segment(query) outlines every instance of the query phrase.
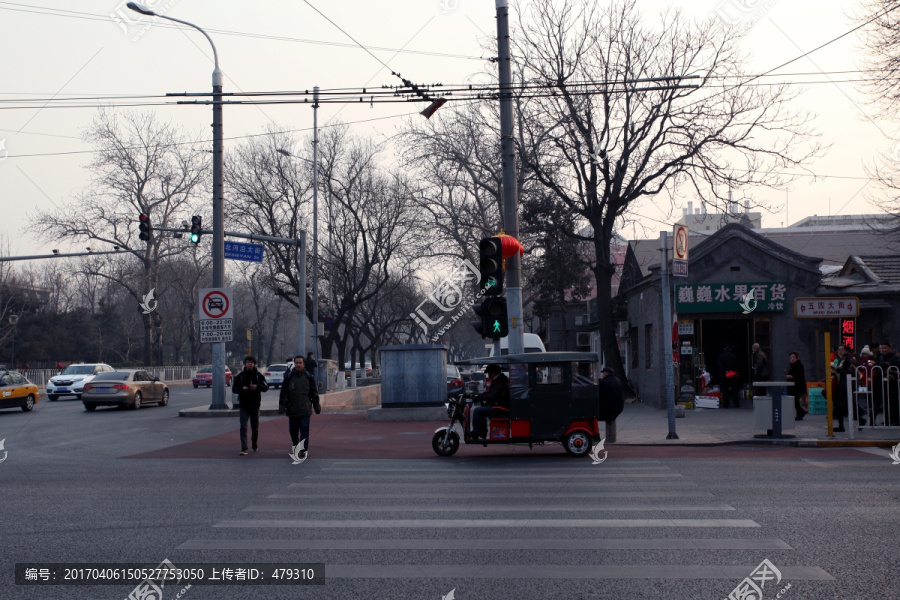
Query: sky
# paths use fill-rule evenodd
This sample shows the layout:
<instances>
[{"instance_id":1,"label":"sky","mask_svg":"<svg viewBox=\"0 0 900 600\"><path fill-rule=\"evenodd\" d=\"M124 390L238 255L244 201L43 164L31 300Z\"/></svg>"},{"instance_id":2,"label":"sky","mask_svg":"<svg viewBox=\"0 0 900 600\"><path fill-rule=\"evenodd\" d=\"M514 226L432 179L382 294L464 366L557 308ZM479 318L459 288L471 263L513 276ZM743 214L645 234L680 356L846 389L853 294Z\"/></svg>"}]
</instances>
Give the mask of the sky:
<instances>
[{"instance_id":1,"label":"sky","mask_svg":"<svg viewBox=\"0 0 900 600\"><path fill-rule=\"evenodd\" d=\"M0 3L0 34L5 52L0 74L0 234L13 255L42 254L68 245L39 237L31 222L36 212L65 204L90 185L90 146L80 139L99 109L45 106L42 101L21 109L23 99L71 96L159 95L171 92L206 92L211 88L212 56L208 42L195 30L137 15L118 2L103 0L25 0ZM351 88L399 84L382 62L414 82L463 83L479 77L489 64L484 44L495 44L495 3L483 0L385 0L381 2L303 0L153 0L144 3L157 12L190 21L206 29L217 46L226 92ZM773 211L763 213L763 227L780 227L812 215L880 213L867 199L879 193L864 168L879 156L900 156L896 123L878 121L878 112L850 79L859 79L859 70L864 57L860 37L854 33L782 69L784 81L826 81L805 86L796 106L816 113L813 125L827 151L808 167L817 177L798 178L787 192L743 190L752 197L773 205ZM680 1L638 0L638 6L648 17L668 8L681 8L696 19L715 14L749 26L740 43L749 56L748 71L763 73L852 29L855 2L776 0ZM225 150L272 127L297 131L298 138L312 128L312 107L305 105L228 106L224 110ZM319 109L319 127L345 121L355 133L384 140L401 128L405 119L418 119L419 104L349 105L327 104ZM211 107L175 105L128 109L154 111L158 117L210 137ZM642 206L649 238L678 219L663 206ZM378 59L358 47L350 35L369 49Z\"/></svg>"}]
</instances>

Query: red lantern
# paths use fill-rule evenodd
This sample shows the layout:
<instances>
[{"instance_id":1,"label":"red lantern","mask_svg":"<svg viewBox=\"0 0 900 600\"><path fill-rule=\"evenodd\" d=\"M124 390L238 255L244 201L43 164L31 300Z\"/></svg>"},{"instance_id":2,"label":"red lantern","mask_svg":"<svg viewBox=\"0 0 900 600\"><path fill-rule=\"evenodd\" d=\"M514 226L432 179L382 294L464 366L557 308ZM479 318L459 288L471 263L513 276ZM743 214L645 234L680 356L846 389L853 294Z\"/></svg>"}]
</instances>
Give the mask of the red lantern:
<instances>
[{"instance_id":1,"label":"red lantern","mask_svg":"<svg viewBox=\"0 0 900 600\"><path fill-rule=\"evenodd\" d=\"M506 234L500 234L496 237L500 237L501 241L501 247L502 257L506 259L518 254L523 257L524 253L524 246L515 238Z\"/></svg>"}]
</instances>

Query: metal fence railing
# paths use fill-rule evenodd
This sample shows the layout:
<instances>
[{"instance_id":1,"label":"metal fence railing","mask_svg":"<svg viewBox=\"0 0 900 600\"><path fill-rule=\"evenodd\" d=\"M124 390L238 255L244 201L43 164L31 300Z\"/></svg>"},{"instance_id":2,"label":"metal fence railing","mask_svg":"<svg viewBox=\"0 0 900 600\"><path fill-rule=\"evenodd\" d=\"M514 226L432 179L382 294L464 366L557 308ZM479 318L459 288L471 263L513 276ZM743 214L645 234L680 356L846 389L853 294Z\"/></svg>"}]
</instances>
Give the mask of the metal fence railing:
<instances>
[{"instance_id":1,"label":"metal fence railing","mask_svg":"<svg viewBox=\"0 0 900 600\"><path fill-rule=\"evenodd\" d=\"M847 390L848 398L852 398L853 418L858 427L871 428L900 427L900 370L895 365L885 369L879 366L858 366L855 371L855 377L847 376ZM851 431L854 424L851 422Z\"/></svg>"},{"instance_id":2,"label":"metal fence railing","mask_svg":"<svg viewBox=\"0 0 900 600\"><path fill-rule=\"evenodd\" d=\"M195 365L193 366L157 366L129 367L129 369L139 369L144 370L159 378L163 382L192 379L200 366ZM23 373L27 379L39 387L46 386L52 376L58 375L60 371L56 369L28 369L28 371Z\"/></svg>"}]
</instances>

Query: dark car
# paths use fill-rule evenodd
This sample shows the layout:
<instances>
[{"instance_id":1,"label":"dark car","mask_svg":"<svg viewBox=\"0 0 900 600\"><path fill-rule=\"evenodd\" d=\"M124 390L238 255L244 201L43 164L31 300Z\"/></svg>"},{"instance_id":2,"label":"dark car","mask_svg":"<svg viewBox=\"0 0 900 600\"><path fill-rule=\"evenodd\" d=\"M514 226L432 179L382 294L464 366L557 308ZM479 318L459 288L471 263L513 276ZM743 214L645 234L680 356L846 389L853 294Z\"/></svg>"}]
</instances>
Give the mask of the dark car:
<instances>
[{"instance_id":1,"label":"dark car","mask_svg":"<svg viewBox=\"0 0 900 600\"><path fill-rule=\"evenodd\" d=\"M124 408L140 409L145 402L154 402L161 406L167 406L169 399L169 391L166 385L147 371L139 370L118 370L99 374L89 383L85 385L82 397L82 401L86 410L93 411L99 406L117 406Z\"/></svg>"},{"instance_id":2,"label":"dark car","mask_svg":"<svg viewBox=\"0 0 900 600\"><path fill-rule=\"evenodd\" d=\"M212 385L212 367L210 364L199 369L192 380L193 387L198 388L201 384L211 389ZM232 385L232 373L229 367L226 364L225 369L225 383L228 387Z\"/></svg>"}]
</instances>

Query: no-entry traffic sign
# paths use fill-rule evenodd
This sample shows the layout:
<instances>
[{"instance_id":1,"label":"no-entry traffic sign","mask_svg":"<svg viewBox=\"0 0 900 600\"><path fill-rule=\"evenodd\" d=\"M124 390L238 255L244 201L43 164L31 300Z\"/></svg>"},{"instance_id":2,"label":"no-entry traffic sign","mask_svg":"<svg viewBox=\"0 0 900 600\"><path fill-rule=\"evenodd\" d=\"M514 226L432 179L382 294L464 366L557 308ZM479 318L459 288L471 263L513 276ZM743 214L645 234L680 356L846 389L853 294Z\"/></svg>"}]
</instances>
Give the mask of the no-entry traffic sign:
<instances>
[{"instance_id":1,"label":"no-entry traffic sign","mask_svg":"<svg viewBox=\"0 0 900 600\"><path fill-rule=\"evenodd\" d=\"M231 297L232 293L231 288L202 288L199 293L199 323L201 343L212 343L232 341L232 332L233 322Z\"/></svg>"}]
</instances>

